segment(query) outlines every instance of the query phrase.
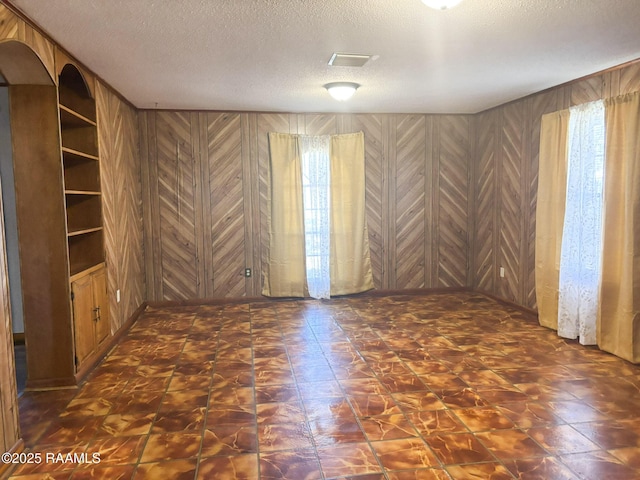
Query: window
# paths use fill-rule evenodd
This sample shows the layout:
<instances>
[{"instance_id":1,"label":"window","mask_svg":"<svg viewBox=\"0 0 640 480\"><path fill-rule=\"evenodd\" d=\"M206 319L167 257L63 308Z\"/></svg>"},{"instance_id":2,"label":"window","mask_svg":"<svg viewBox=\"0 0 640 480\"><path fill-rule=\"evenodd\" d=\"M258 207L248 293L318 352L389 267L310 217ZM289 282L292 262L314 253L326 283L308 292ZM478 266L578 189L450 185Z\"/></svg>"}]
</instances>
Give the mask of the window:
<instances>
[{"instance_id":1,"label":"window","mask_svg":"<svg viewBox=\"0 0 640 480\"><path fill-rule=\"evenodd\" d=\"M591 345L596 343L596 321L598 308L602 261L603 211L604 207L603 196L605 129L604 103L600 101L575 107L570 110L568 144L568 157L565 211L561 247L558 308L558 334L567 338L579 338L582 344Z\"/></svg>"},{"instance_id":2,"label":"window","mask_svg":"<svg viewBox=\"0 0 640 480\"><path fill-rule=\"evenodd\" d=\"M573 338L578 335L582 344L595 343L602 349L632 362L640 362L640 309L637 299L640 275L640 242L638 237L640 223L640 91L597 102L546 114L541 117L538 191L536 213L535 280L539 321L541 325L557 330L561 335ZM593 251L586 247L598 245ZM577 210L576 201L583 205ZM575 238L583 238L580 244Z\"/></svg>"},{"instance_id":3,"label":"window","mask_svg":"<svg viewBox=\"0 0 640 480\"><path fill-rule=\"evenodd\" d=\"M330 172L329 137L306 136L302 137L301 148L304 223L306 267L306 271L309 294L315 298L329 298L330 294Z\"/></svg>"},{"instance_id":4,"label":"window","mask_svg":"<svg viewBox=\"0 0 640 480\"><path fill-rule=\"evenodd\" d=\"M359 133L324 136L295 135L276 133L269 133L270 166L269 175L267 222L269 233L269 241L266 253L268 259L263 265L263 295L273 297L302 297L310 295L317 298L327 298L331 295L346 295L374 289L369 250L365 210L365 180L364 135Z\"/></svg>"}]
</instances>

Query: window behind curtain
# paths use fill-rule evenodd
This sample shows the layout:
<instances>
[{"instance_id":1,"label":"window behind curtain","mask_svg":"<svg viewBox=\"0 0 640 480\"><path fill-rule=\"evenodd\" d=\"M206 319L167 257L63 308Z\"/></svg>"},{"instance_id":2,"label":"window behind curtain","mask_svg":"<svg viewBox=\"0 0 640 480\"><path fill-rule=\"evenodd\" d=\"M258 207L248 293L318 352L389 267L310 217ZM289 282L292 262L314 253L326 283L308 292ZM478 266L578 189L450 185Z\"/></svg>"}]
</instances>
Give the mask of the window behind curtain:
<instances>
[{"instance_id":1,"label":"window behind curtain","mask_svg":"<svg viewBox=\"0 0 640 480\"><path fill-rule=\"evenodd\" d=\"M306 264L308 289L311 296L315 298L330 298L330 158L329 154L330 142L330 136L302 136L301 141L301 151L304 219Z\"/></svg>"},{"instance_id":2,"label":"window behind curtain","mask_svg":"<svg viewBox=\"0 0 640 480\"><path fill-rule=\"evenodd\" d=\"M276 133L268 134L270 152L267 219L269 241L263 266L263 295L274 297L300 297L311 295L317 298L327 298L331 295L345 295L363 292L374 288L369 249L365 207L365 182L364 137L363 132L317 137Z\"/></svg>"},{"instance_id":3,"label":"window behind curtain","mask_svg":"<svg viewBox=\"0 0 640 480\"><path fill-rule=\"evenodd\" d=\"M598 310L602 262L602 244L604 199L603 195L605 130L604 103L599 101L572 108L569 123L567 185L564 223L562 237L560 265L558 309L558 335L568 338L579 338L582 344L591 345L596 343L596 322Z\"/></svg>"}]
</instances>

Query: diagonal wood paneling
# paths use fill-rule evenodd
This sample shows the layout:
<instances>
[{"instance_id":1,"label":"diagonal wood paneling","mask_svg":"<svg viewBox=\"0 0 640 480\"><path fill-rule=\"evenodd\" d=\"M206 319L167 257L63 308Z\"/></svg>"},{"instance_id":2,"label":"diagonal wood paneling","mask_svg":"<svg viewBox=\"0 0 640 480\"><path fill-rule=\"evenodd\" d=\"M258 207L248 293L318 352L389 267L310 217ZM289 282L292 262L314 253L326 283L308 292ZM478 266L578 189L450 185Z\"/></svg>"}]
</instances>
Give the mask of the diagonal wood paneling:
<instances>
[{"instance_id":1,"label":"diagonal wood paneling","mask_svg":"<svg viewBox=\"0 0 640 480\"><path fill-rule=\"evenodd\" d=\"M640 91L640 63L635 63L624 68L619 71L619 91L615 93L622 95L635 92Z\"/></svg>"},{"instance_id":2,"label":"diagonal wood paneling","mask_svg":"<svg viewBox=\"0 0 640 480\"><path fill-rule=\"evenodd\" d=\"M161 233L159 215L159 206L157 174L155 121L156 116L154 111L143 111L138 113L140 141L139 147L140 153L140 164L143 198L142 204L143 208L144 244L144 268L146 284L146 300L162 300L162 280L163 274L161 270L160 241Z\"/></svg>"},{"instance_id":3,"label":"diagonal wood paneling","mask_svg":"<svg viewBox=\"0 0 640 480\"><path fill-rule=\"evenodd\" d=\"M103 196L103 211L110 306L112 329L116 332L146 299L144 270L143 230L142 221L142 199L138 144L139 140L137 113L133 108L127 105L98 81L96 87L96 100L101 162L101 180ZM117 303L116 290L121 292L121 301Z\"/></svg>"},{"instance_id":4,"label":"diagonal wood paneling","mask_svg":"<svg viewBox=\"0 0 640 480\"><path fill-rule=\"evenodd\" d=\"M151 245L155 242L160 246L144 253L150 261L146 268L160 273L163 294L159 298L198 298L199 270L216 285L216 296L260 294L262 265L267 257L268 132L331 134L362 130L365 134L366 203L374 281L377 288L407 288L467 285L470 281L475 287L524 305L534 307L535 215L539 121L542 113L603 94L603 75L567 85L474 116L454 115L245 113L236 114L175 112L144 113L141 124L145 134L143 152L147 153L150 161L144 164L147 178L157 177L158 226ZM188 192L183 185L178 203L176 175L203 180L203 195L212 227L208 227L196 210L193 187ZM208 266L188 266L201 261L195 244L210 237L209 248L214 252L235 251L233 266L223 254ZM207 166L182 162L176 173L175 141L199 151ZM634 88L640 68L632 65L615 73L621 91ZM214 126L208 124L203 146L196 146L197 114L216 120ZM256 279L235 282L234 270L251 261ZM153 198L145 195L145 212L153 208ZM183 209L182 223L176 221L178 206ZM499 266L505 267L505 279L498 278ZM217 239L220 248L213 248L213 235L223 235ZM236 221L223 215L223 209L234 214ZM183 270L173 267L180 262L186 265ZM153 232L153 223L145 226L147 232Z\"/></svg>"},{"instance_id":5,"label":"diagonal wood paneling","mask_svg":"<svg viewBox=\"0 0 640 480\"><path fill-rule=\"evenodd\" d=\"M122 132L118 121L112 111L115 107L110 92L98 81L95 93L99 148L100 154L100 173L102 196L102 209L104 233L105 255L107 266L107 281L109 296L109 312L111 320L112 331L115 331L120 323L120 315L119 306L116 301L116 291L119 285L118 278L118 252L119 241L118 234L118 206L116 196L118 171L117 164L117 134Z\"/></svg>"},{"instance_id":6,"label":"diagonal wood paneling","mask_svg":"<svg viewBox=\"0 0 640 480\"><path fill-rule=\"evenodd\" d=\"M119 276L122 294L121 296L120 325L127 321L146 298L144 263L144 248L142 213L142 191L141 186L138 123L137 112L131 107L118 100L118 114L123 118L122 125L122 143L121 154L118 164L120 191L119 202L121 215L120 226L121 245L119 269Z\"/></svg>"},{"instance_id":7,"label":"diagonal wood paneling","mask_svg":"<svg viewBox=\"0 0 640 480\"><path fill-rule=\"evenodd\" d=\"M380 288L384 284L383 257L384 253L383 232L383 207L382 203L384 179L383 170L384 149L383 138L383 115L363 114L361 115L353 115L352 121L352 131L363 131L365 141L365 180L366 184L365 203L367 223L369 238L370 254L375 288Z\"/></svg>"},{"instance_id":8,"label":"diagonal wood paneling","mask_svg":"<svg viewBox=\"0 0 640 480\"><path fill-rule=\"evenodd\" d=\"M576 81L477 115L476 130L475 202L474 259L474 285L501 297L531 308L536 308L535 291L535 220L540 129L540 119L543 114L573 105L589 102L609 96L640 90L640 63L634 63L619 69ZM505 268L505 279L497 277L497 269L501 266ZM490 211L497 212L497 218L492 226ZM498 135L493 138L492 130L496 121ZM494 184L496 195L490 194Z\"/></svg>"},{"instance_id":9,"label":"diagonal wood paneling","mask_svg":"<svg viewBox=\"0 0 640 480\"><path fill-rule=\"evenodd\" d=\"M19 21L18 30L18 34L19 38L34 50L51 76L55 83L57 83L57 76L55 73L55 52L53 43L36 30L31 26L22 21Z\"/></svg>"},{"instance_id":10,"label":"diagonal wood paneling","mask_svg":"<svg viewBox=\"0 0 640 480\"><path fill-rule=\"evenodd\" d=\"M425 253L424 249L425 235L425 186L426 122L425 115L398 115L396 123L396 189L395 193L396 211L396 269L395 273L396 283L396 288L402 289L409 288L421 288L425 286Z\"/></svg>"},{"instance_id":11,"label":"diagonal wood paneling","mask_svg":"<svg viewBox=\"0 0 640 480\"><path fill-rule=\"evenodd\" d=\"M438 117L439 125L439 190L437 211L438 233L438 286L465 286L467 282L467 276L469 247L468 216L469 168L470 143L469 134L469 118L461 115L447 115Z\"/></svg>"},{"instance_id":12,"label":"diagonal wood paneling","mask_svg":"<svg viewBox=\"0 0 640 480\"><path fill-rule=\"evenodd\" d=\"M604 75L589 78L575 82L570 85L571 97L571 105L577 105L597 100L602 99L604 95Z\"/></svg>"},{"instance_id":13,"label":"diagonal wood paneling","mask_svg":"<svg viewBox=\"0 0 640 480\"><path fill-rule=\"evenodd\" d=\"M207 117L208 161L208 172L210 180L209 209L211 220L212 256L213 262L208 274L213 276L213 297L239 297L245 295L245 282L243 273L246 263L245 258L244 225L245 221L243 191L242 135L240 127L240 114L221 113L217 114L209 113Z\"/></svg>"},{"instance_id":14,"label":"diagonal wood paneling","mask_svg":"<svg viewBox=\"0 0 640 480\"><path fill-rule=\"evenodd\" d=\"M304 131L298 133L303 133L309 135L329 135L338 133L338 128L337 119L335 114L306 114L304 117Z\"/></svg>"},{"instance_id":15,"label":"diagonal wood paneling","mask_svg":"<svg viewBox=\"0 0 640 480\"><path fill-rule=\"evenodd\" d=\"M161 233L160 244L163 276L162 281L162 298L168 300L179 300L197 298L199 285L196 222L195 161L192 131L193 115L187 112L170 112L162 111L156 113L156 147L158 179L159 217Z\"/></svg>"},{"instance_id":16,"label":"diagonal wood paneling","mask_svg":"<svg viewBox=\"0 0 640 480\"><path fill-rule=\"evenodd\" d=\"M520 267L521 230L523 218L523 214L521 204L522 194L520 182L521 178L522 148L522 143L524 115L523 102L510 104L503 109L501 136L502 140L500 178L500 227L498 261L499 265L505 269L505 277L498 282L498 289L502 297L508 300L518 301L518 291L521 279L518 278Z\"/></svg>"},{"instance_id":17,"label":"diagonal wood paneling","mask_svg":"<svg viewBox=\"0 0 640 480\"><path fill-rule=\"evenodd\" d=\"M505 269L505 277L499 280L498 289L501 297L511 301L519 302L518 294L521 280L518 275L520 270L520 250L522 246L522 225L524 216L522 211L521 202L523 193L521 189L521 177L523 142L523 131L524 113L523 102L517 102L503 108L501 136L502 141L501 148L500 191L500 220L498 264Z\"/></svg>"},{"instance_id":18,"label":"diagonal wood paneling","mask_svg":"<svg viewBox=\"0 0 640 480\"><path fill-rule=\"evenodd\" d=\"M476 170L475 203L473 215L475 215L475 280L474 285L481 290L490 292L494 291L495 259L494 239L496 228L495 224L496 194L496 170L495 165L496 157L495 153L496 145L496 117L495 110L478 115L477 127Z\"/></svg>"},{"instance_id":19,"label":"diagonal wood paneling","mask_svg":"<svg viewBox=\"0 0 640 480\"><path fill-rule=\"evenodd\" d=\"M19 34L18 30L20 21L5 5L0 4L0 39L4 40L7 39L17 39Z\"/></svg>"}]
</instances>

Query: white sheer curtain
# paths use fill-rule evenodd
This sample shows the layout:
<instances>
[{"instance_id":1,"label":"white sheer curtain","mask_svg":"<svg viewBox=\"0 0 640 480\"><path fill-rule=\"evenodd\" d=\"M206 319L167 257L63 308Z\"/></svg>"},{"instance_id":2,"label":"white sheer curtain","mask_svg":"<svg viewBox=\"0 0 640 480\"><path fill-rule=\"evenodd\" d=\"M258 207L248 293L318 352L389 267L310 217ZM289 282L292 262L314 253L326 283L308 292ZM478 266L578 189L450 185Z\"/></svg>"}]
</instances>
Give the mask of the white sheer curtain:
<instances>
[{"instance_id":1,"label":"white sheer curtain","mask_svg":"<svg viewBox=\"0 0 640 480\"><path fill-rule=\"evenodd\" d=\"M558 311L558 334L563 337L575 339L579 337L581 344L588 345L596 344L596 322L598 310L602 263L602 231L604 156L604 130L605 126L604 103L599 101L571 108L569 124L568 167L566 202L560 260Z\"/></svg>"},{"instance_id":2,"label":"white sheer curtain","mask_svg":"<svg viewBox=\"0 0 640 480\"><path fill-rule=\"evenodd\" d=\"M309 293L312 298L330 298L330 176L330 136L305 136L300 137L300 153L302 164L304 220L307 280Z\"/></svg>"}]
</instances>

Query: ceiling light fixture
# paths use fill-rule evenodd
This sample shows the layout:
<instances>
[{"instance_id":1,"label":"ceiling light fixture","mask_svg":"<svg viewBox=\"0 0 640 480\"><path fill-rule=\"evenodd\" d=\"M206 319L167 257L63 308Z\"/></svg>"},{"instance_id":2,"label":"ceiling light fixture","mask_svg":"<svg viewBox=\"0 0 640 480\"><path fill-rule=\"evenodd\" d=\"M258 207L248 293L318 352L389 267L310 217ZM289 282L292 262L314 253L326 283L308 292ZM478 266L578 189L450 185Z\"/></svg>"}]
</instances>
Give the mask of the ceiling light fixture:
<instances>
[{"instance_id":1,"label":"ceiling light fixture","mask_svg":"<svg viewBox=\"0 0 640 480\"><path fill-rule=\"evenodd\" d=\"M445 10L453 7L460 3L463 0L421 0L424 4L432 8L439 10Z\"/></svg>"},{"instance_id":2,"label":"ceiling light fixture","mask_svg":"<svg viewBox=\"0 0 640 480\"><path fill-rule=\"evenodd\" d=\"M332 82L323 86L329 93L333 98L339 101L345 101L351 98L356 91L360 86L359 84L352 82Z\"/></svg>"}]
</instances>

